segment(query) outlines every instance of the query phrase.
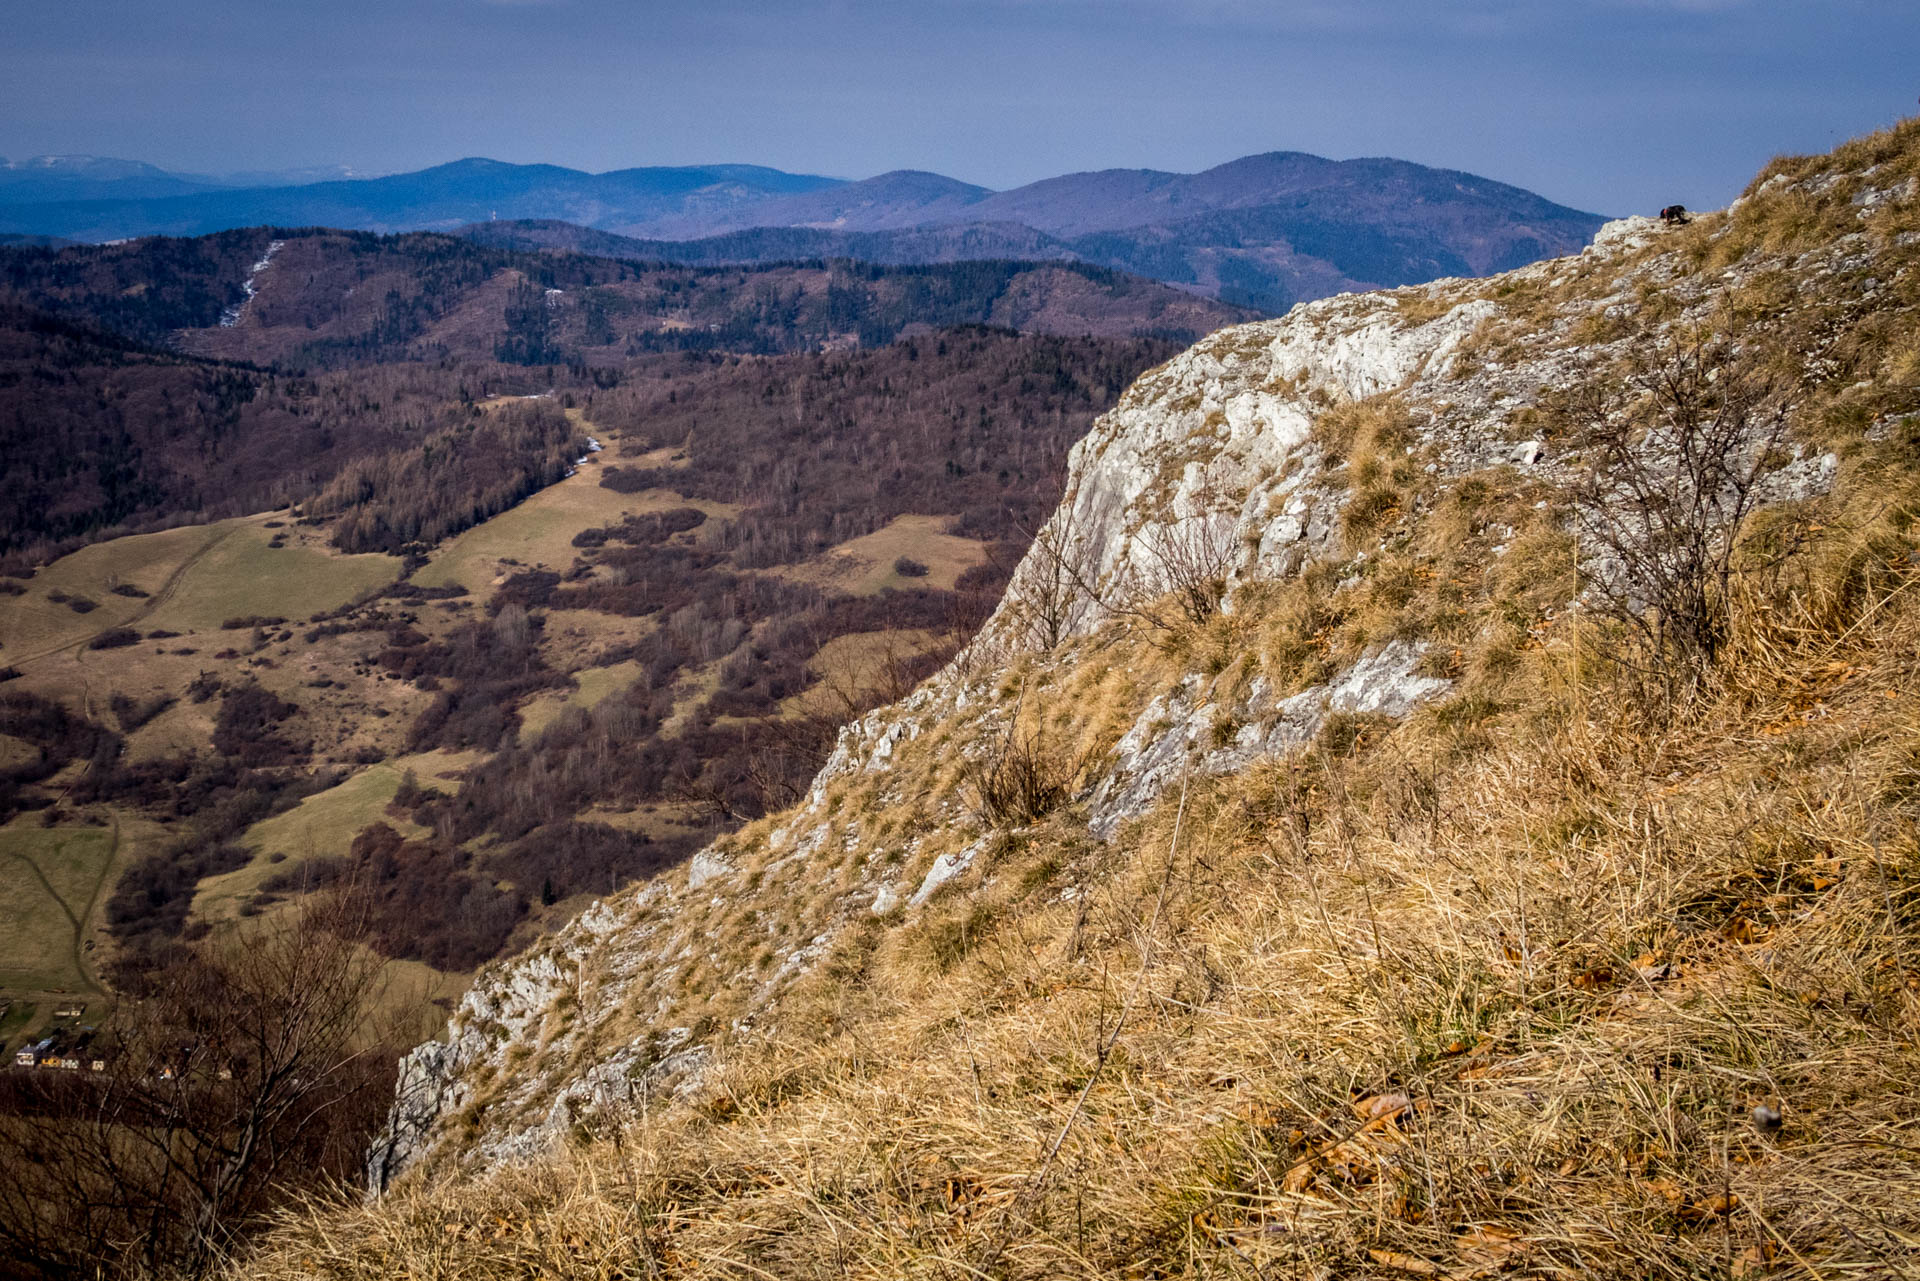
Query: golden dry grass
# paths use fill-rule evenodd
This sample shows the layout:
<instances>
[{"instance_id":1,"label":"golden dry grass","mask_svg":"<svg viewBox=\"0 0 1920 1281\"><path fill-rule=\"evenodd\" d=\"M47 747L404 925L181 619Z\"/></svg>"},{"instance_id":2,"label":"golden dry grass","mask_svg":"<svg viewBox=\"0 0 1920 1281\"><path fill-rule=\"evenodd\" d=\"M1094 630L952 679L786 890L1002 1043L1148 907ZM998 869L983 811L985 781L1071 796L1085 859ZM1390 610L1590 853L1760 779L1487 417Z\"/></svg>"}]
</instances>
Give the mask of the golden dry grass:
<instances>
[{"instance_id":1,"label":"golden dry grass","mask_svg":"<svg viewBox=\"0 0 1920 1281\"><path fill-rule=\"evenodd\" d=\"M268 878L284 871L297 874L300 864L312 858L345 856L356 836L370 824L383 822L410 838L425 832L403 816L390 815L387 808L402 782L403 769L389 762L367 767L333 787L305 798L293 808L251 826L239 842L255 853L252 861L236 870L202 880L196 890L192 910L194 917L211 922L231 919Z\"/></svg>"},{"instance_id":2,"label":"golden dry grass","mask_svg":"<svg viewBox=\"0 0 1920 1281\"><path fill-rule=\"evenodd\" d=\"M574 672L575 689L538 694L521 708L521 738L530 740L538 735L564 711L570 708L590 710L601 702L631 685L642 673L637 661L627 660L610 666L585 668Z\"/></svg>"},{"instance_id":3,"label":"golden dry grass","mask_svg":"<svg viewBox=\"0 0 1920 1281\"><path fill-rule=\"evenodd\" d=\"M483 598L491 586L518 570L537 566L564 572L579 554L570 540L581 530L618 524L625 516L692 505L714 517L728 518L738 514L738 508L724 503L688 500L671 490L653 490L627 495L599 486L600 468L591 462L573 475L538 492L514 507L450 539L433 552L430 564L416 573L414 580L427 588L459 583Z\"/></svg>"},{"instance_id":4,"label":"golden dry grass","mask_svg":"<svg viewBox=\"0 0 1920 1281\"><path fill-rule=\"evenodd\" d=\"M887 589L908 590L924 587L950 591L962 572L986 562L985 544L945 533L951 517L908 515L898 517L873 533L841 543L821 556L799 566L783 567L769 572L825 588L855 595L873 595ZM922 577L900 575L893 566L902 556L926 565L928 572Z\"/></svg>"},{"instance_id":5,"label":"golden dry grass","mask_svg":"<svg viewBox=\"0 0 1920 1281\"><path fill-rule=\"evenodd\" d=\"M986 881L900 930L858 929L788 1003L780 1033L739 1041L695 1108L602 1121L552 1162L479 1180L416 1184L383 1205L300 1220L258 1276L842 1276L1391 1275L1909 1275L1920 1183L1909 1132L1920 1120L1919 846L1914 839L1917 617L1896 600L1843 643L1771 634L1777 658L1848 668L1809 718L1797 696L1767 699L1733 687L1665 726L1598 699L1579 717L1549 699L1505 717L1499 746L1455 760L1445 708L1347 759L1320 752L1193 786L1113 851L1091 846L1066 821L1012 839ZM1776 1134L1751 1119L1762 1104L1785 1115Z\"/></svg>"}]
</instances>

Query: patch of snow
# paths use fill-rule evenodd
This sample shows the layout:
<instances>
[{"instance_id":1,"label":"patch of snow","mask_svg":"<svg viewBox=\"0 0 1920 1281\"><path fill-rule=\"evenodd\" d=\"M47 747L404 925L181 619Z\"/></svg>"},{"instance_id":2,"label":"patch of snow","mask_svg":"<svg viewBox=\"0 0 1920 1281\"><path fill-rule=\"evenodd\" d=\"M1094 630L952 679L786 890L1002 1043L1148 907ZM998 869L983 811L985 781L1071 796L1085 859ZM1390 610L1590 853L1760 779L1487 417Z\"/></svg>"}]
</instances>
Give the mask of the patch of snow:
<instances>
[{"instance_id":1,"label":"patch of snow","mask_svg":"<svg viewBox=\"0 0 1920 1281\"><path fill-rule=\"evenodd\" d=\"M251 266L249 277L242 284L245 297L242 302L223 311L219 321L220 327L227 328L237 327L244 315L248 306L258 293L256 282L260 274L268 269L279 250L284 246L285 242L277 239L270 242L261 258Z\"/></svg>"}]
</instances>

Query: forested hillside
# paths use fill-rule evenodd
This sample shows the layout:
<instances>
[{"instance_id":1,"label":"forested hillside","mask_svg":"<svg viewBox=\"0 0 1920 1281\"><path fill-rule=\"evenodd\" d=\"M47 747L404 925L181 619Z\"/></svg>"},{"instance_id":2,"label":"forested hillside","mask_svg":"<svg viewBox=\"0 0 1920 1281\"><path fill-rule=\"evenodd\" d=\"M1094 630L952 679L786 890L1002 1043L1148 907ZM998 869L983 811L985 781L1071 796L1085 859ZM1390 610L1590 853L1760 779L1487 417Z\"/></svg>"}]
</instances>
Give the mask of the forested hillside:
<instances>
[{"instance_id":1,"label":"forested hillside","mask_svg":"<svg viewBox=\"0 0 1920 1281\"><path fill-rule=\"evenodd\" d=\"M0 402L8 407L8 576L0 581L0 663L6 663L0 819L60 832L128 824L73 938L100 946L84 972L103 992L186 957L215 926L288 919L341 887L379 884L383 909L366 923L366 947L452 978L551 927L588 896L659 872L723 831L791 800L824 759L839 725L937 668L979 623L1056 494L1066 449L1139 372L1175 350L1156 338L1063 337L911 321L918 334L883 345L763 356L796 340L780 321L661 331L694 335L676 352L573 348L554 366L506 362L484 348L571 334L537 285L485 278L497 256L439 237L412 275L407 247L364 236L258 234L249 242L155 245L157 290L142 312L123 283L140 269L127 248L38 257L15 275L41 307L8 303ZM1059 311L1091 298L1127 307L1133 283L1068 272L1085 290L1064 302L1022 268L975 264L951 273L814 265L757 280L765 303L779 278L825 289L789 302L873 318L883 339L907 316L969 315L980 299ZM699 273L579 259L580 275L723 311L751 293L752 273ZM415 359L429 333L455 334L476 354ZM291 335L326 358L312 369L274 359ZM387 282L382 320L354 311L354 291ZM180 351L224 343L259 363ZM236 270L254 291L220 292Z\"/></svg>"},{"instance_id":2,"label":"forested hillside","mask_svg":"<svg viewBox=\"0 0 1920 1281\"><path fill-rule=\"evenodd\" d=\"M817 262L733 270L688 268L491 249L446 236L252 230L188 240L147 239L123 245L0 251L0 434L11 464L0 484L0 555L70 547L89 537L262 510L328 491L329 515L355 504L371 469L396 478L422 443L439 437L442 455L473 452L458 440L489 395L553 392L561 396L612 389L648 358L676 352L758 354L883 345L904 333L961 324L989 324L1028 332L1185 340L1246 313L1101 269L998 262L908 268ZM554 406L539 447L492 478L455 483L495 495L476 503L445 492L439 515L388 536L359 532L346 541L356 549L438 539L557 477L569 437ZM359 481L335 484L349 464L360 464Z\"/></svg>"}]
</instances>

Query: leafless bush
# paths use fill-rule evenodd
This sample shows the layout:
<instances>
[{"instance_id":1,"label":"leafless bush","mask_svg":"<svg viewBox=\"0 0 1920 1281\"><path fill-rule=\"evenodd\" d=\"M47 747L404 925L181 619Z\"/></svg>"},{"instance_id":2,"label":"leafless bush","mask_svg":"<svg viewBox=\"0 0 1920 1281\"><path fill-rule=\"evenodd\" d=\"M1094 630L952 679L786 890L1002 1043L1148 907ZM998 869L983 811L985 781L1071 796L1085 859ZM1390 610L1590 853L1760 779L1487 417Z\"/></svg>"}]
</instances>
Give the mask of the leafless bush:
<instances>
[{"instance_id":1,"label":"leafless bush","mask_svg":"<svg viewBox=\"0 0 1920 1281\"><path fill-rule=\"evenodd\" d=\"M182 951L173 963L124 996L117 1015L86 1050L105 1064L100 1071L42 1069L12 1074L0 1103L0 1232L11 1276L201 1276L277 1206L352 1179L391 1089L391 1060L367 1025L381 997L382 967L356 943L366 899L345 893L319 900L295 923Z\"/></svg>"},{"instance_id":2,"label":"leafless bush","mask_svg":"<svg viewBox=\"0 0 1920 1281\"><path fill-rule=\"evenodd\" d=\"M1096 569L1078 506L1070 496L1033 538L1027 557L1009 585L1006 605L1017 636L1026 647L1046 651L1054 648L1093 619L1101 604L1092 579Z\"/></svg>"},{"instance_id":3,"label":"leafless bush","mask_svg":"<svg viewBox=\"0 0 1920 1281\"><path fill-rule=\"evenodd\" d=\"M1159 598L1170 602L1173 610L1140 605L1131 610L1164 629L1183 621L1198 626L1216 613L1227 586L1235 551L1233 524L1212 512L1205 512L1155 527L1141 539L1140 546L1153 567L1149 580L1158 590Z\"/></svg>"},{"instance_id":4,"label":"leafless bush","mask_svg":"<svg viewBox=\"0 0 1920 1281\"><path fill-rule=\"evenodd\" d=\"M1102 602L1109 611L1130 616L1163 634L1201 625L1218 612L1238 554L1236 498L1211 462L1183 501L1184 514L1169 510L1135 535L1131 564L1107 584Z\"/></svg>"},{"instance_id":5,"label":"leafless bush","mask_svg":"<svg viewBox=\"0 0 1920 1281\"><path fill-rule=\"evenodd\" d=\"M1788 427L1785 399L1772 380L1717 343L1698 341L1644 356L1619 387L1588 386L1569 397L1565 407L1578 445L1591 454L1590 464L1576 491L1578 536L1598 570L1587 587L1605 613L1636 638L1648 661L1636 664L1669 684L1691 682L1712 664L1729 631L1729 587L1741 568L1741 526L1763 499L1763 479L1775 464Z\"/></svg>"},{"instance_id":6,"label":"leafless bush","mask_svg":"<svg viewBox=\"0 0 1920 1281\"><path fill-rule=\"evenodd\" d=\"M995 828L1026 826L1043 818L1070 800L1085 765L1083 757L1069 755L1046 743L1039 729L1021 731L1018 703L986 758L972 763L964 773L963 793L978 820Z\"/></svg>"}]
</instances>

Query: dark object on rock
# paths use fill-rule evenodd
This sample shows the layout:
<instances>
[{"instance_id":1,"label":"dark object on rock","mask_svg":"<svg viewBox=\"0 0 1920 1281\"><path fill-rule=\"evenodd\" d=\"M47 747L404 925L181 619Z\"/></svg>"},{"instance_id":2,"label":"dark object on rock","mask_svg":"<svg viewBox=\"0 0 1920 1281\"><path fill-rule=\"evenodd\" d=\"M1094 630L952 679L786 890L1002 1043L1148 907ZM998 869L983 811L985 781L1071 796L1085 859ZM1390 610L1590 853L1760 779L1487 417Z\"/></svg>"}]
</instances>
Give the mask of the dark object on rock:
<instances>
[{"instance_id":1,"label":"dark object on rock","mask_svg":"<svg viewBox=\"0 0 1920 1281\"><path fill-rule=\"evenodd\" d=\"M1691 220L1684 205L1676 204L1662 208L1659 215L1665 225L1672 226L1689 224Z\"/></svg>"}]
</instances>

